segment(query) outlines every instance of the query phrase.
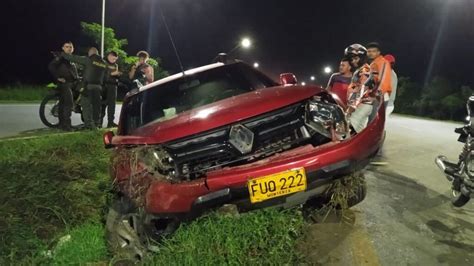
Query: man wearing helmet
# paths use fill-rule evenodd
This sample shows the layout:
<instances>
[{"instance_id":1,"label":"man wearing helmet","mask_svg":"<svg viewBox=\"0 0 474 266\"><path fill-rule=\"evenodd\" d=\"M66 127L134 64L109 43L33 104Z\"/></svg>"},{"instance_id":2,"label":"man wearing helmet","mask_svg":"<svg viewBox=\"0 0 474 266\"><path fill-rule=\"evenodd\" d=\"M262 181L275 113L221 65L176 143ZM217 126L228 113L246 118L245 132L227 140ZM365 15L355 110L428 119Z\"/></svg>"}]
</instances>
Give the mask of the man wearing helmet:
<instances>
[{"instance_id":1,"label":"man wearing helmet","mask_svg":"<svg viewBox=\"0 0 474 266\"><path fill-rule=\"evenodd\" d=\"M346 48L345 55L351 59L351 64L355 71L348 89L348 111L350 124L357 133L361 132L368 124L369 117L374 109L377 93L375 81L375 77L378 73L372 71L370 67L367 63L367 49L363 46L359 44L354 44Z\"/></svg>"}]
</instances>

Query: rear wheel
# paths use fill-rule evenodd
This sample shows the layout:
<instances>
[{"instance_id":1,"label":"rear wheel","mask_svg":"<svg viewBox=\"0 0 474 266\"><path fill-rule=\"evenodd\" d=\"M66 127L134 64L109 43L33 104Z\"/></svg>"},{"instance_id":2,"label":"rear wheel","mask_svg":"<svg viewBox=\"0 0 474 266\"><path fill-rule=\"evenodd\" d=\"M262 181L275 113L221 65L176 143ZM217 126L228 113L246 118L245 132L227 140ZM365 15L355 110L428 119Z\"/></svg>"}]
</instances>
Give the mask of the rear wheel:
<instances>
[{"instance_id":1,"label":"rear wheel","mask_svg":"<svg viewBox=\"0 0 474 266\"><path fill-rule=\"evenodd\" d=\"M40 105L39 114L42 123L48 127L53 128L57 128L59 125L59 94L55 93L56 94L50 94L46 96L45 97L42 101Z\"/></svg>"}]
</instances>

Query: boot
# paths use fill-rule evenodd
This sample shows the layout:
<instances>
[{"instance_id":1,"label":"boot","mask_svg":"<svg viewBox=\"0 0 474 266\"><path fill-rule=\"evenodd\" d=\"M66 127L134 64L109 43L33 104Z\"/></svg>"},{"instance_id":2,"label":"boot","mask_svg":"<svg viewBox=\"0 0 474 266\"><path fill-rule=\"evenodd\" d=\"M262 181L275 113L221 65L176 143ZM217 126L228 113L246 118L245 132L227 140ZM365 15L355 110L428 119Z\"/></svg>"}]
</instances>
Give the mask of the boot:
<instances>
[{"instance_id":1,"label":"boot","mask_svg":"<svg viewBox=\"0 0 474 266\"><path fill-rule=\"evenodd\" d=\"M109 121L107 125L107 128L115 128L119 126L112 121Z\"/></svg>"}]
</instances>

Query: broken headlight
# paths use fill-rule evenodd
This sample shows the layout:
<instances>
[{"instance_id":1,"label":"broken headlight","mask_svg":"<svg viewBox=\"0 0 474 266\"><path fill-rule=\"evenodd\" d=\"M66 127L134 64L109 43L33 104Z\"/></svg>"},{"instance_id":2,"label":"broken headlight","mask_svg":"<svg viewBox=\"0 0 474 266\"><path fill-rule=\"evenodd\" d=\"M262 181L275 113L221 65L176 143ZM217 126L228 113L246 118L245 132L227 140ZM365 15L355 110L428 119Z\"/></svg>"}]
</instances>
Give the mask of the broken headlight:
<instances>
[{"instance_id":1,"label":"broken headlight","mask_svg":"<svg viewBox=\"0 0 474 266\"><path fill-rule=\"evenodd\" d=\"M158 176L164 176L170 180L177 179L178 177L175 169L175 165L172 157L163 149L159 147L148 146L144 146L137 154L138 159L142 161L146 165L148 172L160 175Z\"/></svg>"},{"instance_id":2,"label":"broken headlight","mask_svg":"<svg viewBox=\"0 0 474 266\"><path fill-rule=\"evenodd\" d=\"M329 138L334 138L333 132L337 135L335 137L339 139L345 138L347 134L347 125L344 112L338 104L329 103L317 98L315 98L307 102L307 110L306 112L307 116L306 123L313 129L319 133Z\"/></svg>"}]
</instances>

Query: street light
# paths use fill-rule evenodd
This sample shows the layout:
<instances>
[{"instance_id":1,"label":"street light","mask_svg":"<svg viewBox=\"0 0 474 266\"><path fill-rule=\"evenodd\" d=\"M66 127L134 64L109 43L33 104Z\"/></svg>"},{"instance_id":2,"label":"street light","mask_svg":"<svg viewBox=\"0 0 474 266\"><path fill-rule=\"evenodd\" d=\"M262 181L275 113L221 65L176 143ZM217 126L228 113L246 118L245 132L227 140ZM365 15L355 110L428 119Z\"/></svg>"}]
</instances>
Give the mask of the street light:
<instances>
[{"instance_id":1,"label":"street light","mask_svg":"<svg viewBox=\"0 0 474 266\"><path fill-rule=\"evenodd\" d=\"M304 82L301 82L301 85L304 86L306 85L306 82L302 81Z\"/></svg>"},{"instance_id":2,"label":"street light","mask_svg":"<svg viewBox=\"0 0 474 266\"><path fill-rule=\"evenodd\" d=\"M259 63L257 62L256 61L253 65L254 68L259 68Z\"/></svg>"},{"instance_id":3,"label":"street light","mask_svg":"<svg viewBox=\"0 0 474 266\"><path fill-rule=\"evenodd\" d=\"M248 37L244 38L231 50L226 54L229 55L236 51L236 50L240 48L248 49L252 46L252 42Z\"/></svg>"},{"instance_id":4,"label":"street light","mask_svg":"<svg viewBox=\"0 0 474 266\"><path fill-rule=\"evenodd\" d=\"M315 79L315 76L312 76L310 77L311 81L315 81L316 77Z\"/></svg>"},{"instance_id":5,"label":"street light","mask_svg":"<svg viewBox=\"0 0 474 266\"><path fill-rule=\"evenodd\" d=\"M252 43L250 39L248 38L243 38L240 45L244 48L246 48L246 49L251 47Z\"/></svg>"},{"instance_id":6,"label":"street light","mask_svg":"<svg viewBox=\"0 0 474 266\"><path fill-rule=\"evenodd\" d=\"M333 71L332 70L331 67L327 66L324 68L324 73L329 74Z\"/></svg>"}]
</instances>

